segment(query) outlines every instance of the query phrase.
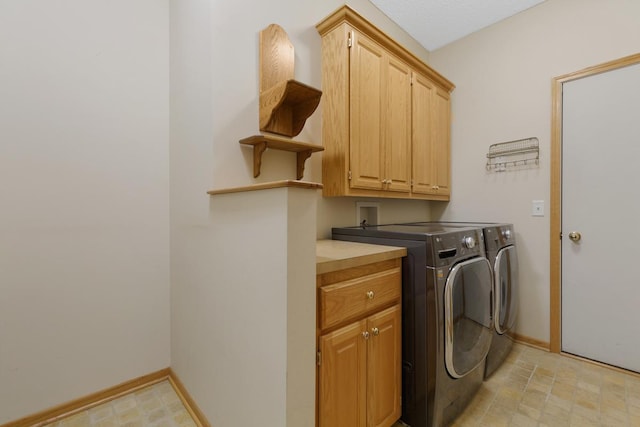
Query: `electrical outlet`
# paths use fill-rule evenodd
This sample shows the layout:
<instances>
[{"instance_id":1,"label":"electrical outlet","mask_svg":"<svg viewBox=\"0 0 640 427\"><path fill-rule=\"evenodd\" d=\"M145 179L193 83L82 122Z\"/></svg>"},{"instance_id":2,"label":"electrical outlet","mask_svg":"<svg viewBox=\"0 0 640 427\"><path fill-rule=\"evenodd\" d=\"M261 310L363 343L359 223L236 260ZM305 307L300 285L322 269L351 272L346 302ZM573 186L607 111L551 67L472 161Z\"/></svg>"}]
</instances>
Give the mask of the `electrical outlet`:
<instances>
[{"instance_id":1,"label":"electrical outlet","mask_svg":"<svg viewBox=\"0 0 640 427\"><path fill-rule=\"evenodd\" d=\"M534 216L538 216L543 217L544 215L544 200L533 200L532 203L532 211L531 215Z\"/></svg>"}]
</instances>

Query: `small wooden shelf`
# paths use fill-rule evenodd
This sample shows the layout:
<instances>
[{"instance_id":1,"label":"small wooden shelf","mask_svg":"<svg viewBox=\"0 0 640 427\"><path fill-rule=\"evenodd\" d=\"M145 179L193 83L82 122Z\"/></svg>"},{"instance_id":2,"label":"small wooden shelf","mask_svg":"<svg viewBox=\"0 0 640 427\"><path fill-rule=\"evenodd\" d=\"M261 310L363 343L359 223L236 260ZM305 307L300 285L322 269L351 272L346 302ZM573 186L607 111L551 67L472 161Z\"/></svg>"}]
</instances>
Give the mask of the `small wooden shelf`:
<instances>
[{"instance_id":1,"label":"small wooden shelf","mask_svg":"<svg viewBox=\"0 0 640 427\"><path fill-rule=\"evenodd\" d=\"M258 177L260 174L262 155L267 148L293 152L297 153L297 178L299 181L303 177L305 161L310 157L312 153L325 150L323 146L307 143L294 141L280 137L264 135L256 135L239 140L240 144L253 146L253 155L254 177Z\"/></svg>"},{"instance_id":2,"label":"small wooden shelf","mask_svg":"<svg viewBox=\"0 0 640 427\"><path fill-rule=\"evenodd\" d=\"M260 32L260 86L259 109L259 127L261 131L274 133L290 137L298 135L302 130L307 119L316 109L319 104L322 92L319 90L294 80L294 65L295 59L294 48L283 28L276 24L272 24Z\"/></svg>"},{"instance_id":3,"label":"small wooden shelf","mask_svg":"<svg viewBox=\"0 0 640 427\"><path fill-rule=\"evenodd\" d=\"M308 117L315 111L319 104L321 98L322 92L319 90L294 80L288 80L279 83L260 94L260 130L264 131L292 137L298 135L302 130Z\"/></svg>"},{"instance_id":4,"label":"small wooden shelf","mask_svg":"<svg viewBox=\"0 0 640 427\"><path fill-rule=\"evenodd\" d=\"M208 191L207 193L212 196L223 194L229 194L234 193L255 191L279 188L294 188L309 189L313 190L322 189L323 184L305 181L283 180L284 181L275 181L234 188L226 188Z\"/></svg>"}]
</instances>

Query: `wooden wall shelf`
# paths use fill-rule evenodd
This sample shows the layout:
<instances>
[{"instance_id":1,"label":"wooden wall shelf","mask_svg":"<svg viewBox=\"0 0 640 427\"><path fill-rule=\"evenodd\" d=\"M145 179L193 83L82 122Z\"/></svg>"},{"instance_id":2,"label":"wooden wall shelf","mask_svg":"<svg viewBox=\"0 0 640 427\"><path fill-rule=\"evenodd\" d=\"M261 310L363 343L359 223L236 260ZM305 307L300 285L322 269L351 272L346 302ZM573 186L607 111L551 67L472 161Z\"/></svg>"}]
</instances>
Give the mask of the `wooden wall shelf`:
<instances>
[{"instance_id":1,"label":"wooden wall shelf","mask_svg":"<svg viewBox=\"0 0 640 427\"><path fill-rule=\"evenodd\" d=\"M323 185L321 183L317 183L304 181L284 180L280 181L276 181L263 183L240 187L211 190L207 192L211 196L234 193L255 191L279 188L294 188L309 189L313 190L322 189Z\"/></svg>"},{"instance_id":2,"label":"wooden wall shelf","mask_svg":"<svg viewBox=\"0 0 640 427\"><path fill-rule=\"evenodd\" d=\"M294 80L294 48L283 28L276 24L272 24L260 32L260 87L259 120L260 130L290 137L298 135L301 131L307 119L316 109L319 104L322 92L319 90Z\"/></svg>"},{"instance_id":3,"label":"wooden wall shelf","mask_svg":"<svg viewBox=\"0 0 640 427\"><path fill-rule=\"evenodd\" d=\"M299 142L275 136L261 135L250 136L239 141L240 144L253 146L253 156L254 178L260 175L262 156L264 152L267 148L293 152L297 153L297 178L299 181L303 177L305 161L310 157L312 153L325 150L323 146L307 143Z\"/></svg>"},{"instance_id":4,"label":"wooden wall shelf","mask_svg":"<svg viewBox=\"0 0 640 427\"><path fill-rule=\"evenodd\" d=\"M319 90L294 80L288 80L279 83L260 94L260 130L264 131L292 137L298 135L302 130L308 117L314 112L319 104L321 98L322 92Z\"/></svg>"}]
</instances>

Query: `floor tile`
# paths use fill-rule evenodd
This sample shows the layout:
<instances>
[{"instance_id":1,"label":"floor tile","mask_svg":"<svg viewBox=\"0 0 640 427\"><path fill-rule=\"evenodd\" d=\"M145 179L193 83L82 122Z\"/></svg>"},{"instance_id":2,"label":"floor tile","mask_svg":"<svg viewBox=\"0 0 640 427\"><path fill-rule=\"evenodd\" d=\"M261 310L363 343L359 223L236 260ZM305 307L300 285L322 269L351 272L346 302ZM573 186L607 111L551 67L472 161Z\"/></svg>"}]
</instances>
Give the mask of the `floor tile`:
<instances>
[{"instance_id":1,"label":"floor tile","mask_svg":"<svg viewBox=\"0 0 640 427\"><path fill-rule=\"evenodd\" d=\"M195 427L196 425L170 383L166 380L161 382L131 393L90 409L47 425L42 427Z\"/></svg>"},{"instance_id":2,"label":"floor tile","mask_svg":"<svg viewBox=\"0 0 640 427\"><path fill-rule=\"evenodd\" d=\"M512 351L503 364L482 386L479 392L462 414L452 423L454 427L500 426L515 427L606 427L640 427L640 377L593 364L562 355L550 353L520 344L515 344ZM403 426L399 422L395 427Z\"/></svg>"},{"instance_id":3,"label":"floor tile","mask_svg":"<svg viewBox=\"0 0 640 427\"><path fill-rule=\"evenodd\" d=\"M467 408L453 423L454 427L502 426L509 427L577 427L606 426L617 427L640 426L640 377L606 368L564 356L547 352L515 343L513 350L504 363L482 386ZM64 419L59 420L44 427L196 427L193 420L167 380ZM393 427L402 427L400 421Z\"/></svg>"}]
</instances>

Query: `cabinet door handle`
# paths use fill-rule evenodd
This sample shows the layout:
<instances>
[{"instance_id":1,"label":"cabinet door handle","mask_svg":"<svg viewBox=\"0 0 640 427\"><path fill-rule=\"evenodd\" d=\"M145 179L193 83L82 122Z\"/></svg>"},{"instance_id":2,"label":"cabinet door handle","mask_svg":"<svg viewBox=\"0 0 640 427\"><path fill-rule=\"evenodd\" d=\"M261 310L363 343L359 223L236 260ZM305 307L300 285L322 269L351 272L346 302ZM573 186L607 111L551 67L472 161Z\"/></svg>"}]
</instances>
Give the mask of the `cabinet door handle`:
<instances>
[{"instance_id":1,"label":"cabinet door handle","mask_svg":"<svg viewBox=\"0 0 640 427\"><path fill-rule=\"evenodd\" d=\"M375 296L373 291L368 291L366 294L367 298L371 300L374 299L374 295Z\"/></svg>"},{"instance_id":2,"label":"cabinet door handle","mask_svg":"<svg viewBox=\"0 0 640 427\"><path fill-rule=\"evenodd\" d=\"M364 331L363 333L362 331L362 337L366 340L368 340L370 335L368 331Z\"/></svg>"},{"instance_id":3,"label":"cabinet door handle","mask_svg":"<svg viewBox=\"0 0 640 427\"><path fill-rule=\"evenodd\" d=\"M373 327L375 328L372 328L372 333L374 336L378 336L379 334L379 329L377 327Z\"/></svg>"}]
</instances>

